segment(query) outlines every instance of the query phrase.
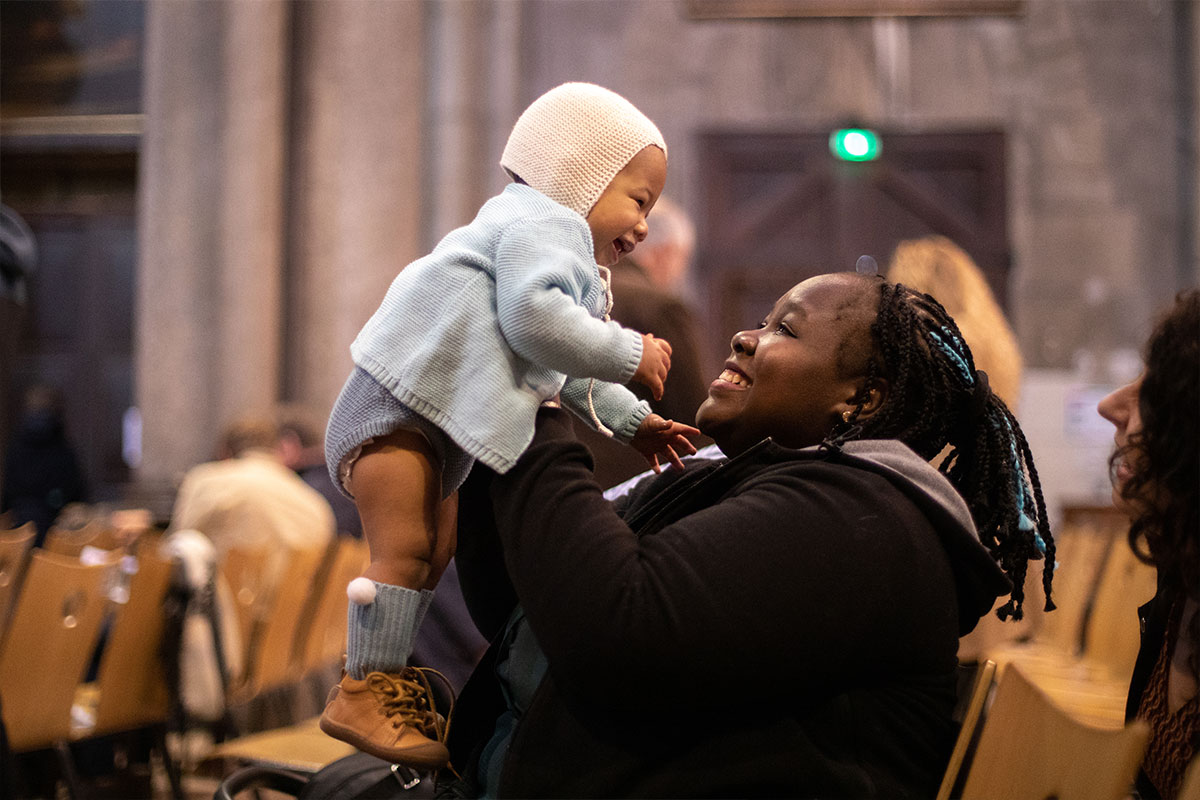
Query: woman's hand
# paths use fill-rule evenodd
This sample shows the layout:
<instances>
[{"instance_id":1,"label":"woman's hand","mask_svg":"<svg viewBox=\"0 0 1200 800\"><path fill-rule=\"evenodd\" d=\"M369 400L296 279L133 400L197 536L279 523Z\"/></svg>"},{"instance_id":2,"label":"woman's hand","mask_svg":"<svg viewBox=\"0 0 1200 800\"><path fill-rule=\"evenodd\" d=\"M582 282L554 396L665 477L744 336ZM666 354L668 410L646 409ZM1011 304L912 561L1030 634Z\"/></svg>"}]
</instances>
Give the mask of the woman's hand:
<instances>
[{"instance_id":1,"label":"woman's hand","mask_svg":"<svg viewBox=\"0 0 1200 800\"><path fill-rule=\"evenodd\" d=\"M665 461L683 470L683 464L679 454L690 455L696 453L696 447L685 437L697 435L701 432L695 427L665 419L654 412L644 418L630 444L643 455L656 473L661 473L660 455Z\"/></svg>"}]
</instances>

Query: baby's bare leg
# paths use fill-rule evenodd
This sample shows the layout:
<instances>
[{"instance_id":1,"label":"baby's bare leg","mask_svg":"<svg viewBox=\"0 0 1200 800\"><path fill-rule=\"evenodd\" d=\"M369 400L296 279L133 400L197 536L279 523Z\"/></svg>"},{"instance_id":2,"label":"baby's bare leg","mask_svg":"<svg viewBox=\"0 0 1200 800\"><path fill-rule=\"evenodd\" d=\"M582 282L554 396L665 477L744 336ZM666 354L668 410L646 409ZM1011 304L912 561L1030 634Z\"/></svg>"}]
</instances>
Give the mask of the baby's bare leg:
<instances>
[{"instance_id":1,"label":"baby's bare leg","mask_svg":"<svg viewBox=\"0 0 1200 800\"><path fill-rule=\"evenodd\" d=\"M457 524L458 492L456 491L439 503L437 518L435 549L431 567L430 580L424 588L433 589L456 552Z\"/></svg>"},{"instance_id":2,"label":"baby's bare leg","mask_svg":"<svg viewBox=\"0 0 1200 800\"><path fill-rule=\"evenodd\" d=\"M376 439L365 447L352 466L349 489L354 496L372 561L363 576L371 580L418 590L433 587L448 562L446 551L452 554L454 527L450 527L451 537L447 543L439 530L439 517L453 516L441 512L445 504L440 499L440 476L435 466L436 460L428 441L419 433L401 430Z\"/></svg>"}]
</instances>

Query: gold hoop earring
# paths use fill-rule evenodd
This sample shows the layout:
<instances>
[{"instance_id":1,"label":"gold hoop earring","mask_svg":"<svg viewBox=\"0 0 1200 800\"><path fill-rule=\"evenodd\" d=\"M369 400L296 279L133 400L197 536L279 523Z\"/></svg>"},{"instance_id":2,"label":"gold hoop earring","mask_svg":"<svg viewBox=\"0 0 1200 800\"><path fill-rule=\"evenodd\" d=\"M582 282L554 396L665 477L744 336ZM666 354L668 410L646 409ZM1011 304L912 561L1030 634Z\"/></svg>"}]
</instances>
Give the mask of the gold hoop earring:
<instances>
[{"instance_id":1,"label":"gold hoop earring","mask_svg":"<svg viewBox=\"0 0 1200 800\"><path fill-rule=\"evenodd\" d=\"M843 412L841 416L844 423L849 423L851 419L852 412L848 410Z\"/></svg>"}]
</instances>

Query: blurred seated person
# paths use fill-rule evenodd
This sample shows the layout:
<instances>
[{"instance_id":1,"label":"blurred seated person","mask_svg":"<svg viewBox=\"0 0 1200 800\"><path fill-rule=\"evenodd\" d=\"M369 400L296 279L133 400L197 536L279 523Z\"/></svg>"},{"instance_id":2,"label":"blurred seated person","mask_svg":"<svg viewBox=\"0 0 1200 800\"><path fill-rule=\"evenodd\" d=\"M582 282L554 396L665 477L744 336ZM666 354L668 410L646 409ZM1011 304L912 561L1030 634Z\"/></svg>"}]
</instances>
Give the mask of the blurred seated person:
<instances>
[{"instance_id":1,"label":"blurred seated person","mask_svg":"<svg viewBox=\"0 0 1200 800\"><path fill-rule=\"evenodd\" d=\"M281 461L300 476L305 483L320 493L330 505L335 516L337 532L341 535L361 539L363 535L361 520L354 502L334 486L325 463L323 426L316 422L314 414L299 406L287 405L279 409L279 439L277 448Z\"/></svg>"},{"instance_id":2,"label":"blurred seated person","mask_svg":"<svg viewBox=\"0 0 1200 800\"><path fill-rule=\"evenodd\" d=\"M199 531L211 540L220 558L230 549L269 545L277 557L264 567L268 582L273 581L286 563L288 551L313 549L324 550L335 535L335 519L329 503L282 462L277 449L280 430L270 414L249 414L229 424L222 437L218 460L197 465L186 473L177 495L170 525L172 531L191 529Z\"/></svg>"},{"instance_id":3,"label":"blurred seated person","mask_svg":"<svg viewBox=\"0 0 1200 800\"><path fill-rule=\"evenodd\" d=\"M35 546L41 546L49 529L63 509L72 503L86 501L88 497L88 487L74 447L67 438L61 394L55 389L45 385L34 385L25 392L23 409L4 458L3 484L0 488L0 511L7 511L13 527L32 521L37 529Z\"/></svg>"},{"instance_id":4,"label":"blurred seated person","mask_svg":"<svg viewBox=\"0 0 1200 800\"><path fill-rule=\"evenodd\" d=\"M672 345L671 368L661 400L655 401L649 390L637 384L628 385L638 398L647 401L654 412L666 418L692 425L697 410L706 397L709 380L714 371L704 368L700 352L701 337L695 313L684 298L695 246L695 229L686 212L668 197L661 195L652 212L648 235L632 254L623 258L610 269L613 298L612 318L627 327L665 339ZM594 455L596 481L603 487L610 487L644 471L645 459L634 450L593 431L580 421L575 427L579 437ZM702 436L692 440L699 447L712 441Z\"/></svg>"},{"instance_id":5,"label":"blurred seated person","mask_svg":"<svg viewBox=\"0 0 1200 800\"><path fill-rule=\"evenodd\" d=\"M1130 518L1129 544L1140 558L1158 570L1158 588L1154 598L1139 609L1142 639L1130 687L1125 717L1145 719L1153 730L1137 784L1140 800L1175 799L1188 763L1200 754L1200 615L1196 612L1200 601L1200 427L1197 404L1200 393L1200 290L1182 292L1171 311L1155 327L1146 348L1144 372L1135 381L1109 394L1097 406L1101 415L1115 426L1115 452L1110 461L1114 504Z\"/></svg>"},{"instance_id":6,"label":"blurred seated person","mask_svg":"<svg viewBox=\"0 0 1200 800\"><path fill-rule=\"evenodd\" d=\"M901 242L894 251L886 276L888 280L931 295L938 300L955 321L974 356L977 367L987 373L990 387L1015 414L1019 398L1023 361L1017 339L982 272L967 253L947 237L933 235Z\"/></svg>"}]
</instances>

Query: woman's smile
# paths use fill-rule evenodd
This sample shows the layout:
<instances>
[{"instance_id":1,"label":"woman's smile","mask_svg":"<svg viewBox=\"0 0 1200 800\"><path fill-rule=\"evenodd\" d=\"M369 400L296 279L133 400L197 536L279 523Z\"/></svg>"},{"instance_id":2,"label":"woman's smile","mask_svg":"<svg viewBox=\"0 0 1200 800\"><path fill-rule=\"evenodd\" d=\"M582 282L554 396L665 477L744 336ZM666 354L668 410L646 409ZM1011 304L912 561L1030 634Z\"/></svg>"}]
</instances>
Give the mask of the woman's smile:
<instances>
[{"instance_id":1,"label":"woman's smile","mask_svg":"<svg viewBox=\"0 0 1200 800\"><path fill-rule=\"evenodd\" d=\"M731 364L727 364L724 369L716 379L710 384L710 389L746 389L753 383L741 370Z\"/></svg>"}]
</instances>

